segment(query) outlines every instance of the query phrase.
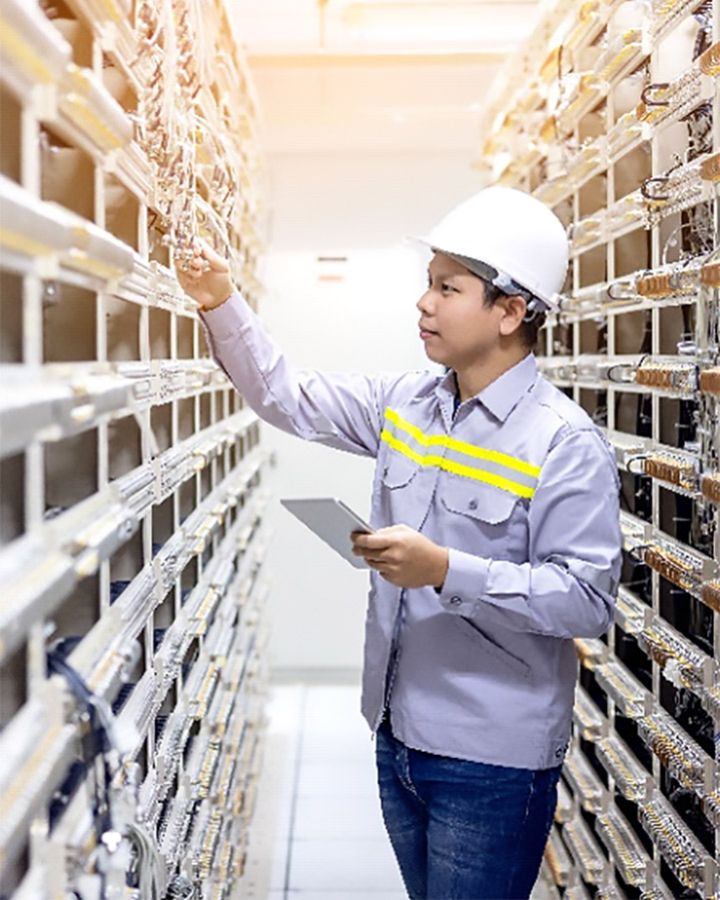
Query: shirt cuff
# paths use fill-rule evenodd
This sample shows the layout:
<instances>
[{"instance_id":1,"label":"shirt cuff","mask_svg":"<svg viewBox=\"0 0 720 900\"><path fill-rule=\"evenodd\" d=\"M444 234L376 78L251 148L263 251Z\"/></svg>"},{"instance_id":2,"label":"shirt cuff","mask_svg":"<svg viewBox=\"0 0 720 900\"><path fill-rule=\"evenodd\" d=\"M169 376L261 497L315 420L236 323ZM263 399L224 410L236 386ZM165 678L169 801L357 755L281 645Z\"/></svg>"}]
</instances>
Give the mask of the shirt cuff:
<instances>
[{"instance_id":1,"label":"shirt cuff","mask_svg":"<svg viewBox=\"0 0 720 900\"><path fill-rule=\"evenodd\" d=\"M235 336L249 320L251 311L249 307L239 292L234 291L227 300L217 307L207 310L200 310L199 314L214 339L220 341Z\"/></svg>"},{"instance_id":2,"label":"shirt cuff","mask_svg":"<svg viewBox=\"0 0 720 900\"><path fill-rule=\"evenodd\" d=\"M438 598L446 611L465 616L470 616L475 614L484 594L489 573L490 560L450 548L448 556L448 571L441 591Z\"/></svg>"}]
</instances>

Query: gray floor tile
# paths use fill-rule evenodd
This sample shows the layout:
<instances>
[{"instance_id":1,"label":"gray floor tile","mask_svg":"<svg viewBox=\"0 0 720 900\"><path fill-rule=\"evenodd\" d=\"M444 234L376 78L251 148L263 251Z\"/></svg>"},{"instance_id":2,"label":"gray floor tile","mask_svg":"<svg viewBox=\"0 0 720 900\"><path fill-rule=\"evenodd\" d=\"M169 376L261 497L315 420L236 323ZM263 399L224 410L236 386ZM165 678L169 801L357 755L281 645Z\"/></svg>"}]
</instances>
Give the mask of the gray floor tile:
<instances>
[{"instance_id":1,"label":"gray floor tile","mask_svg":"<svg viewBox=\"0 0 720 900\"><path fill-rule=\"evenodd\" d=\"M341 841L358 839L373 840L385 840L385 831L379 801L376 795L368 796L359 796L304 796L298 798L293 836L293 840L337 840Z\"/></svg>"},{"instance_id":2,"label":"gray floor tile","mask_svg":"<svg viewBox=\"0 0 720 900\"><path fill-rule=\"evenodd\" d=\"M321 840L317 841L299 841L292 844L289 888L293 890L334 892L336 897L343 892L397 892L403 890L402 881L388 840L370 840L336 841Z\"/></svg>"}]
</instances>

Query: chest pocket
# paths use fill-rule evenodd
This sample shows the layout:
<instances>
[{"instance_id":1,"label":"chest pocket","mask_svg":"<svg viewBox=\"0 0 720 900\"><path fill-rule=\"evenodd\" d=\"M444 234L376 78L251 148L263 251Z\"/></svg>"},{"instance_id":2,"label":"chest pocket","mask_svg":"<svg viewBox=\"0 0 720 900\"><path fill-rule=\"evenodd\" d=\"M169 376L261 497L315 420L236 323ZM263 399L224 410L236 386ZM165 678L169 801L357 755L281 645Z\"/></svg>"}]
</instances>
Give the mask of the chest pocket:
<instances>
[{"instance_id":1,"label":"chest pocket","mask_svg":"<svg viewBox=\"0 0 720 900\"><path fill-rule=\"evenodd\" d=\"M517 562L526 561L528 549L528 511L529 501L490 485L478 483L448 473L439 487L441 503L447 512L447 540L457 540L455 546L480 555L487 555L495 559L504 559Z\"/></svg>"},{"instance_id":2,"label":"chest pocket","mask_svg":"<svg viewBox=\"0 0 720 900\"><path fill-rule=\"evenodd\" d=\"M387 456L383 465L381 473L381 481L384 486L391 489L401 488L409 485L415 477L419 468L419 464L407 457L397 452L390 451Z\"/></svg>"}]
</instances>

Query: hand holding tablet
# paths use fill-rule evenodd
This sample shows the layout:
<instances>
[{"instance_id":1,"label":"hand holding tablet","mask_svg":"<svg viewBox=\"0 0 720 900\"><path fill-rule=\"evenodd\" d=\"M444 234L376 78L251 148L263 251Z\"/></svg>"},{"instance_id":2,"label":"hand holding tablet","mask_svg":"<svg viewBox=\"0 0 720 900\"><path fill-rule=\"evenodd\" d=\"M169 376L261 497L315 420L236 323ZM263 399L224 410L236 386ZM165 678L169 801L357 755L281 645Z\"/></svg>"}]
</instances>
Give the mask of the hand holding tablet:
<instances>
[{"instance_id":1,"label":"hand holding tablet","mask_svg":"<svg viewBox=\"0 0 720 900\"><path fill-rule=\"evenodd\" d=\"M281 499L280 503L330 546L355 568L370 568L364 559L353 554L351 536L353 532L373 533L373 529L340 500L333 498L303 498L299 499Z\"/></svg>"}]
</instances>

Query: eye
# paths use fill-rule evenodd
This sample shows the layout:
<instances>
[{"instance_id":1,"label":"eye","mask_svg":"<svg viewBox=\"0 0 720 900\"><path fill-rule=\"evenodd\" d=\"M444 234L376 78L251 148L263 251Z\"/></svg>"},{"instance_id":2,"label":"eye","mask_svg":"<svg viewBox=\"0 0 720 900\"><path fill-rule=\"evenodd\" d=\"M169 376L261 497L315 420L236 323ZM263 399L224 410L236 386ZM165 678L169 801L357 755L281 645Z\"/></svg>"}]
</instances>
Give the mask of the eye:
<instances>
[{"instance_id":1,"label":"eye","mask_svg":"<svg viewBox=\"0 0 720 900\"><path fill-rule=\"evenodd\" d=\"M444 293L453 292L458 292L456 288L448 283L444 282L441 287L441 288Z\"/></svg>"}]
</instances>

